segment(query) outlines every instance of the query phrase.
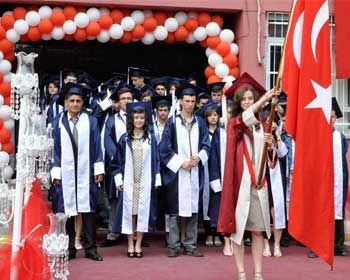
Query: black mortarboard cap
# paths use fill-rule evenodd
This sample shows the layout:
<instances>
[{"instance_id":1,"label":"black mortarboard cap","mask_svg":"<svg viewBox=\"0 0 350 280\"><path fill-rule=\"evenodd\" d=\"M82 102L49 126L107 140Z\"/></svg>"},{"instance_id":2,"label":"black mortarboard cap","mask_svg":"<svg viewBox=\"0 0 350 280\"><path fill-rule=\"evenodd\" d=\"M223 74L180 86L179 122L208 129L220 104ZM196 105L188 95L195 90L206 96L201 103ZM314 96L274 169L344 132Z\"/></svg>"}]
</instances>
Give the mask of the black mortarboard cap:
<instances>
[{"instance_id":1,"label":"black mortarboard cap","mask_svg":"<svg viewBox=\"0 0 350 280\"><path fill-rule=\"evenodd\" d=\"M154 89L157 85L164 85L166 88L168 85L168 78L166 77L158 77L160 78L155 78L150 81L151 84Z\"/></svg>"},{"instance_id":2,"label":"black mortarboard cap","mask_svg":"<svg viewBox=\"0 0 350 280\"><path fill-rule=\"evenodd\" d=\"M137 108L141 108L146 112L149 125L153 123L152 111L151 102L134 102L132 103L127 103L126 108L128 117L131 116L132 112Z\"/></svg>"},{"instance_id":3,"label":"black mortarboard cap","mask_svg":"<svg viewBox=\"0 0 350 280\"><path fill-rule=\"evenodd\" d=\"M342 112L336 98L334 97L332 97L332 110L334 110L337 118L342 118L343 116Z\"/></svg>"},{"instance_id":4,"label":"black mortarboard cap","mask_svg":"<svg viewBox=\"0 0 350 280\"><path fill-rule=\"evenodd\" d=\"M84 72L80 74L78 79L78 83L83 83L87 85L91 88L92 88L92 89L97 87L98 86L98 82L90 75L86 72Z\"/></svg>"},{"instance_id":5,"label":"black mortarboard cap","mask_svg":"<svg viewBox=\"0 0 350 280\"><path fill-rule=\"evenodd\" d=\"M217 83L212 83L207 85L207 89L208 93L214 92L218 92L222 90L226 83L224 82L215 82Z\"/></svg>"},{"instance_id":6,"label":"black mortarboard cap","mask_svg":"<svg viewBox=\"0 0 350 280\"><path fill-rule=\"evenodd\" d=\"M178 88L177 88L175 93L177 97L177 98L181 99L183 96L187 95L192 96L196 96L201 90L200 88L192 84L188 83L184 83Z\"/></svg>"},{"instance_id":7,"label":"black mortarboard cap","mask_svg":"<svg viewBox=\"0 0 350 280\"><path fill-rule=\"evenodd\" d=\"M210 95L209 94L205 92L202 92L198 94L196 98L197 101L203 99L210 99Z\"/></svg>"},{"instance_id":8,"label":"black mortarboard cap","mask_svg":"<svg viewBox=\"0 0 350 280\"><path fill-rule=\"evenodd\" d=\"M119 100L119 95L126 92L131 92L133 96L138 93L138 90L136 89L132 86L122 82L119 85L113 88L112 89L112 93L110 97L110 99L117 101Z\"/></svg>"},{"instance_id":9,"label":"black mortarboard cap","mask_svg":"<svg viewBox=\"0 0 350 280\"><path fill-rule=\"evenodd\" d=\"M131 77L137 76L138 77L145 77L148 73L149 75L149 70L135 67L128 67L129 75Z\"/></svg>"},{"instance_id":10,"label":"black mortarboard cap","mask_svg":"<svg viewBox=\"0 0 350 280\"><path fill-rule=\"evenodd\" d=\"M161 106L168 106L170 108L172 104L172 97L170 96L162 96L158 95L152 98L152 108L155 109L156 109Z\"/></svg>"},{"instance_id":11,"label":"black mortarboard cap","mask_svg":"<svg viewBox=\"0 0 350 280\"><path fill-rule=\"evenodd\" d=\"M69 83L63 85L61 91L60 90L59 104L64 104L64 100L70 96L73 95L77 95L81 96L84 101L85 97L89 94L89 89L82 85L74 83L69 82Z\"/></svg>"},{"instance_id":12,"label":"black mortarboard cap","mask_svg":"<svg viewBox=\"0 0 350 280\"><path fill-rule=\"evenodd\" d=\"M221 118L222 114L222 106L217 103L211 100L210 100L200 108L197 110L196 115L202 117L204 120L205 116L205 112L209 109L212 109L216 111Z\"/></svg>"}]
</instances>

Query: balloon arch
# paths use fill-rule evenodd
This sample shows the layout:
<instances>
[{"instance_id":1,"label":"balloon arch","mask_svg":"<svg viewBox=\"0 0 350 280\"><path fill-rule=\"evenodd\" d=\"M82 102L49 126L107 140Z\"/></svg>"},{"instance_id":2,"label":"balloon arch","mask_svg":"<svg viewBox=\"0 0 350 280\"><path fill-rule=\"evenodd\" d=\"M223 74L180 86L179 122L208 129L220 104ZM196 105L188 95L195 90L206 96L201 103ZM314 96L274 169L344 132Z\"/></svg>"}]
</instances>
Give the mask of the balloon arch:
<instances>
[{"instance_id":1,"label":"balloon arch","mask_svg":"<svg viewBox=\"0 0 350 280\"><path fill-rule=\"evenodd\" d=\"M239 74L238 62L237 57L239 49L234 40L234 33L229 29L222 29L224 19L218 15L211 15L206 12L199 13L178 11L178 12L142 10L135 10L99 8L91 7L91 8L68 6L64 7L32 6L27 8L17 7L10 11L4 12L0 19L0 160L0 164L8 162L10 154L14 152L14 146L11 140L11 131L14 126L14 122L11 118L11 62L15 60L14 45L18 42L23 42L45 40L62 40L83 42L87 40L96 40L101 43L118 41L125 44L136 41L140 41L146 45L159 41L163 41L168 44L176 42L185 42L191 44L198 42L203 47L208 58L208 65L205 70L205 74L208 84L223 81L227 83L226 89Z\"/></svg>"}]
</instances>

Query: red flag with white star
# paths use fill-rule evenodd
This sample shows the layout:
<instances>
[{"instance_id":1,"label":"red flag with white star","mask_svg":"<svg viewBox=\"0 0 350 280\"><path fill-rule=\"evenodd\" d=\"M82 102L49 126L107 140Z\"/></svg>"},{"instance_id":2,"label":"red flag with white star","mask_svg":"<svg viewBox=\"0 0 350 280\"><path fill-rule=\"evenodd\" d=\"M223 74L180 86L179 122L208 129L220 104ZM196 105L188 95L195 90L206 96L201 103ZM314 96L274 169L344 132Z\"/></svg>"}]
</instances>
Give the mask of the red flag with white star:
<instances>
[{"instance_id":1,"label":"red flag with white star","mask_svg":"<svg viewBox=\"0 0 350 280\"><path fill-rule=\"evenodd\" d=\"M292 11L290 25L285 45L284 64L282 75L282 86L288 97L288 103L286 115L286 129L293 137L295 141L295 153L289 216L289 230L290 234L313 251L328 263L333 266L334 230L334 185L333 152L331 114L331 68L328 0L296 0Z\"/></svg>"}]
</instances>

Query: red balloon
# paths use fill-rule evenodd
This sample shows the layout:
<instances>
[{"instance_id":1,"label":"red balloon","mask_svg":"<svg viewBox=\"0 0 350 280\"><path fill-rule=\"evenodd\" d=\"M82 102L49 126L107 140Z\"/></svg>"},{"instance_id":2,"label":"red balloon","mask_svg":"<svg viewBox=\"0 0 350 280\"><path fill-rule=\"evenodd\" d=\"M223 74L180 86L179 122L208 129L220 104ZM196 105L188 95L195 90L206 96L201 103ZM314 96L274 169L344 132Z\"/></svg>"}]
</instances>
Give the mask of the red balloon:
<instances>
[{"instance_id":1,"label":"red balloon","mask_svg":"<svg viewBox=\"0 0 350 280\"><path fill-rule=\"evenodd\" d=\"M124 16L122 11L118 9L113 9L110 14L110 16L112 19L114 23L120 24L122 19L123 19Z\"/></svg>"},{"instance_id":2,"label":"red balloon","mask_svg":"<svg viewBox=\"0 0 350 280\"><path fill-rule=\"evenodd\" d=\"M2 144L2 151L4 151L8 153L8 154L12 154L14 151L14 145L10 142Z\"/></svg>"},{"instance_id":3,"label":"red balloon","mask_svg":"<svg viewBox=\"0 0 350 280\"><path fill-rule=\"evenodd\" d=\"M208 46L206 38L205 40L201 41L200 44L203 48L207 48Z\"/></svg>"},{"instance_id":4,"label":"red balloon","mask_svg":"<svg viewBox=\"0 0 350 280\"><path fill-rule=\"evenodd\" d=\"M231 53L231 54L226 55L223 60L223 63L227 64L230 67L228 68L232 68L236 66L237 64L237 59L236 55L235 55Z\"/></svg>"},{"instance_id":5,"label":"red balloon","mask_svg":"<svg viewBox=\"0 0 350 280\"><path fill-rule=\"evenodd\" d=\"M0 40L6 37L6 31L1 25L0 28Z\"/></svg>"},{"instance_id":6,"label":"red balloon","mask_svg":"<svg viewBox=\"0 0 350 280\"><path fill-rule=\"evenodd\" d=\"M29 27L29 31L27 32L27 36L29 40L34 41L39 41L41 38L41 34L38 28L39 27Z\"/></svg>"},{"instance_id":7,"label":"red balloon","mask_svg":"<svg viewBox=\"0 0 350 280\"><path fill-rule=\"evenodd\" d=\"M86 32L88 36L96 36L100 33L101 29L101 27L99 23L95 22L90 22L86 28Z\"/></svg>"},{"instance_id":8,"label":"red balloon","mask_svg":"<svg viewBox=\"0 0 350 280\"><path fill-rule=\"evenodd\" d=\"M12 52L9 52L4 55L4 59L5 59L12 62L15 60L15 55L14 51L10 51Z\"/></svg>"},{"instance_id":9,"label":"red balloon","mask_svg":"<svg viewBox=\"0 0 350 280\"><path fill-rule=\"evenodd\" d=\"M130 43L131 42L133 37L132 38L132 33L130 32L124 32L124 33L121 39L120 38L120 42L126 44L126 43Z\"/></svg>"},{"instance_id":10,"label":"red balloon","mask_svg":"<svg viewBox=\"0 0 350 280\"><path fill-rule=\"evenodd\" d=\"M221 82L222 79L217 76L215 74L213 75L208 78L207 83L208 85L213 83L220 82Z\"/></svg>"},{"instance_id":11,"label":"red balloon","mask_svg":"<svg viewBox=\"0 0 350 280\"><path fill-rule=\"evenodd\" d=\"M6 97L5 99L4 97L4 105L10 106L11 101L10 97Z\"/></svg>"},{"instance_id":12,"label":"red balloon","mask_svg":"<svg viewBox=\"0 0 350 280\"><path fill-rule=\"evenodd\" d=\"M205 75L207 79L213 75L215 75L215 69L213 67L209 66L207 66L204 73L205 73Z\"/></svg>"},{"instance_id":13,"label":"red balloon","mask_svg":"<svg viewBox=\"0 0 350 280\"><path fill-rule=\"evenodd\" d=\"M153 32L155 30L157 26L157 22L155 18L153 17L149 17L145 19L143 23L143 26L146 32Z\"/></svg>"},{"instance_id":14,"label":"red balloon","mask_svg":"<svg viewBox=\"0 0 350 280\"><path fill-rule=\"evenodd\" d=\"M0 95L4 96L2 97L6 97L10 96L11 92L11 85L8 83L1 83L0 86Z\"/></svg>"},{"instance_id":15,"label":"red balloon","mask_svg":"<svg viewBox=\"0 0 350 280\"><path fill-rule=\"evenodd\" d=\"M187 29L183 26L179 26L177 30L175 32L175 39L178 41L185 41L188 35L188 33Z\"/></svg>"},{"instance_id":16,"label":"red balloon","mask_svg":"<svg viewBox=\"0 0 350 280\"><path fill-rule=\"evenodd\" d=\"M4 122L1 118L0 120L0 129L4 128L3 127Z\"/></svg>"},{"instance_id":17,"label":"red balloon","mask_svg":"<svg viewBox=\"0 0 350 280\"><path fill-rule=\"evenodd\" d=\"M164 41L166 42L164 43L170 44L174 43L176 41L175 36L173 32L169 32L167 37Z\"/></svg>"},{"instance_id":18,"label":"red balloon","mask_svg":"<svg viewBox=\"0 0 350 280\"><path fill-rule=\"evenodd\" d=\"M221 41L219 36L211 36L209 37L208 37L206 41L207 41L207 43L208 47L212 49L216 49L216 48Z\"/></svg>"},{"instance_id":19,"label":"red balloon","mask_svg":"<svg viewBox=\"0 0 350 280\"><path fill-rule=\"evenodd\" d=\"M131 16L131 14L130 10L126 9L122 9L122 11L124 15L124 17Z\"/></svg>"},{"instance_id":20,"label":"red balloon","mask_svg":"<svg viewBox=\"0 0 350 280\"><path fill-rule=\"evenodd\" d=\"M214 15L211 19L211 21L217 23L220 27L221 28L222 28L224 21L222 17L218 15Z\"/></svg>"},{"instance_id":21,"label":"red balloon","mask_svg":"<svg viewBox=\"0 0 350 280\"><path fill-rule=\"evenodd\" d=\"M198 26L198 22L197 20L193 18L191 18L187 19L187 20L184 25L185 25L186 29L190 32L191 32L195 31Z\"/></svg>"},{"instance_id":22,"label":"red balloon","mask_svg":"<svg viewBox=\"0 0 350 280\"><path fill-rule=\"evenodd\" d=\"M0 142L3 143L8 143L10 140L11 136L11 132L10 130L6 128L2 128L1 130L0 128Z\"/></svg>"},{"instance_id":23,"label":"red balloon","mask_svg":"<svg viewBox=\"0 0 350 280\"><path fill-rule=\"evenodd\" d=\"M198 22L200 26L204 26L204 27L211 21L211 17L210 17L209 13L203 12L199 14L198 18Z\"/></svg>"},{"instance_id":24,"label":"red balloon","mask_svg":"<svg viewBox=\"0 0 350 280\"><path fill-rule=\"evenodd\" d=\"M165 22L167 18L166 14L162 12L156 12L153 16L157 22L158 25L164 25Z\"/></svg>"},{"instance_id":25,"label":"red balloon","mask_svg":"<svg viewBox=\"0 0 350 280\"><path fill-rule=\"evenodd\" d=\"M13 28L13 26L15 22L15 18L11 15L3 15L1 18L1 26L6 30Z\"/></svg>"},{"instance_id":26,"label":"red balloon","mask_svg":"<svg viewBox=\"0 0 350 280\"><path fill-rule=\"evenodd\" d=\"M82 6L78 6L77 8L76 6L76 12L79 13L85 13L87 10L87 8Z\"/></svg>"},{"instance_id":27,"label":"red balloon","mask_svg":"<svg viewBox=\"0 0 350 280\"><path fill-rule=\"evenodd\" d=\"M0 85L3 81L3 75L0 71Z\"/></svg>"},{"instance_id":28,"label":"red balloon","mask_svg":"<svg viewBox=\"0 0 350 280\"><path fill-rule=\"evenodd\" d=\"M38 28L41 34L47 34L51 33L51 32L53 29L53 25L51 21L47 19L44 19L39 22Z\"/></svg>"},{"instance_id":29,"label":"red balloon","mask_svg":"<svg viewBox=\"0 0 350 280\"><path fill-rule=\"evenodd\" d=\"M87 35L85 29L79 28L78 27L75 33L74 32L74 37L76 41L81 42L82 42L86 41L87 37Z\"/></svg>"},{"instance_id":30,"label":"red balloon","mask_svg":"<svg viewBox=\"0 0 350 280\"><path fill-rule=\"evenodd\" d=\"M50 18L51 21L53 25L58 26L62 26L66 20L66 17L64 13L60 11L56 11L54 12L53 12Z\"/></svg>"},{"instance_id":31,"label":"red balloon","mask_svg":"<svg viewBox=\"0 0 350 280\"><path fill-rule=\"evenodd\" d=\"M37 12L39 8L37 7L39 6L33 5L32 5L28 7L28 11L36 11Z\"/></svg>"},{"instance_id":32,"label":"red balloon","mask_svg":"<svg viewBox=\"0 0 350 280\"><path fill-rule=\"evenodd\" d=\"M7 39L3 39L1 40L0 41L0 51L2 51L4 55L5 54L13 50L13 46L12 42L11 42Z\"/></svg>"},{"instance_id":33,"label":"red balloon","mask_svg":"<svg viewBox=\"0 0 350 280\"><path fill-rule=\"evenodd\" d=\"M23 34L25 35L21 35L20 38L20 42L29 42L29 38L28 38L27 34Z\"/></svg>"},{"instance_id":34,"label":"red balloon","mask_svg":"<svg viewBox=\"0 0 350 280\"><path fill-rule=\"evenodd\" d=\"M229 44L226 42L221 42L217 45L216 49L217 53L224 57L224 56L228 55L231 51L230 44Z\"/></svg>"},{"instance_id":35,"label":"red balloon","mask_svg":"<svg viewBox=\"0 0 350 280\"><path fill-rule=\"evenodd\" d=\"M21 19L25 19L25 14L26 16L27 10L23 7L16 7L13 11L13 15L16 20Z\"/></svg>"},{"instance_id":36,"label":"red balloon","mask_svg":"<svg viewBox=\"0 0 350 280\"><path fill-rule=\"evenodd\" d=\"M233 77L238 78L240 75L240 71L238 67L236 67L231 69L230 70L230 75L235 76Z\"/></svg>"},{"instance_id":37,"label":"red balloon","mask_svg":"<svg viewBox=\"0 0 350 280\"><path fill-rule=\"evenodd\" d=\"M74 20L75 15L77 14L77 9L76 11L75 7L71 6L66 6L65 8L64 6L63 12L65 16L66 20Z\"/></svg>"},{"instance_id":38,"label":"red balloon","mask_svg":"<svg viewBox=\"0 0 350 280\"><path fill-rule=\"evenodd\" d=\"M112 20L111 16L107 15L104 15L100 17L98 22L100 25L102 29L109 29L113 23L113 18Z\"/></svg>"},{"instance_id":39,"label":"red balloon","mask_svg":"<svg viewBox=\"0 0 350 280\"><path fill-rule=\"evenodd\" d=\"M145 30L143 26L141 24L137 24L139 25L136 25L134 29L132 31L132 37L136 39L142 39L145 34Z\"/></svg>"},{"instance_id":40,"label":"red balloon","mask_svg":"<svg viewBox=\"0 0 350 280\"><path fill-rule=\"evenodd\" d=\"M74 41L75 37L74 39L74 35L71 35L65 34L64 39L66 41Z\"/></svg>"}]
</instances>

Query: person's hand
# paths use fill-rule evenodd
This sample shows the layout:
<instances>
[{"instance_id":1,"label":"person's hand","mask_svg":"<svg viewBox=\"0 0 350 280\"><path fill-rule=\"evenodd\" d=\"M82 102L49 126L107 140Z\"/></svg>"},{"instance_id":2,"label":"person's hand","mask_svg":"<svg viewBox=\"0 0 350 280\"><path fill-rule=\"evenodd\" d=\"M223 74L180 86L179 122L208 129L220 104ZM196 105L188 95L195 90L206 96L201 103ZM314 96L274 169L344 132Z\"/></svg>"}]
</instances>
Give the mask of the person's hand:
<instances>
[{"instance_id":1,"label":"person's hand","mask_svg":"<svg viewBox=\"0 0 350 280\"><path fill-rule=\"evenodd\" d=\"M264 141L270 145L270 146L272 145L273 137L271 133L264 133Z\"/></svg>"},{"instance_id":2,"label":"person's hand","mask_svg":"<svg viewBox=\"0 0 350 280\"><path fill-rule=\"evenodd\" d=\"M101 174L94 176L94 179L95 183L99 183L103 181L104 175L102 174Z\"/></svg>"},{"instance_id":3,"label":"person's hand","mask_svg":"<svg viewBox=\"0 0 350 280\"><path fill-rule=\"evenodd\" d=\"M192 167L191 161L189 160L187 160L180 166L187 171L190 171Z\"/></svg>"},{"instance_id":4,"label":"person's hand","mask_svg":"<svg viewBox=\"0 0 350 280\"><path fill-rule=\"evenodd\" d=\"M280 95L280 91L278 89L278 92L277 90L275 94L274 89L273 87L272 89L271 89L264 94L265 101L270 101L273 97L278 96Z\"/></svg>"},{"instance_id":5,"label":"person's hand","mask_svg":"<svg viewBox=\"0 0 350 280\"><path fill-rule=\"evenodd\" d=\"M123 191L123 185L118 186L116 187L117 191L121 191L119 192Z\"/></svg>"},{"instance_id":6,"label":"person's hand","mask_svg":"<svg viewBox=\"0 0 350 280\"><path fill-rule=\"evenodd\" d=\"M200 157L197 155L193 156L192 156L191 160L191 164L193 168L194 167L197 166L200 160Z\"/></svg>"},{"instance_id":7,"label":"person's hand","mask_svg":"<svg viewBox=\"0 0 350 280\"><path fill-rule=\"evenodd\" d=\"M55 186L59 186L61 184L61 180L57 179L54 179L53 182L54 187Z\"/></svg>"}]
</instances>

